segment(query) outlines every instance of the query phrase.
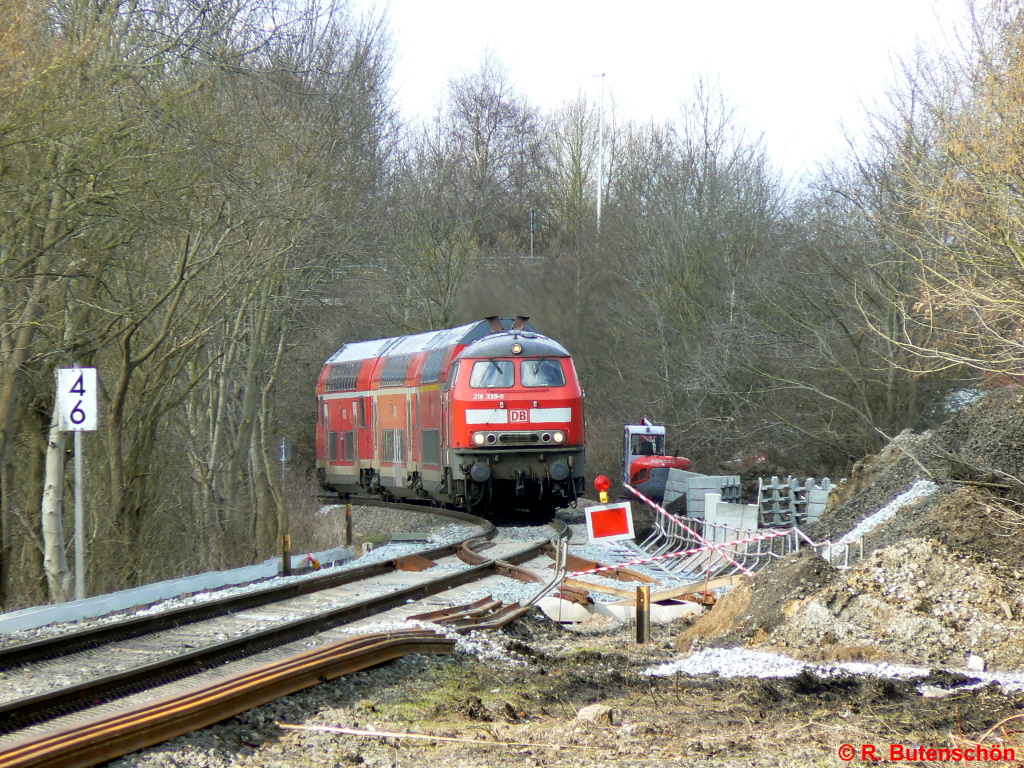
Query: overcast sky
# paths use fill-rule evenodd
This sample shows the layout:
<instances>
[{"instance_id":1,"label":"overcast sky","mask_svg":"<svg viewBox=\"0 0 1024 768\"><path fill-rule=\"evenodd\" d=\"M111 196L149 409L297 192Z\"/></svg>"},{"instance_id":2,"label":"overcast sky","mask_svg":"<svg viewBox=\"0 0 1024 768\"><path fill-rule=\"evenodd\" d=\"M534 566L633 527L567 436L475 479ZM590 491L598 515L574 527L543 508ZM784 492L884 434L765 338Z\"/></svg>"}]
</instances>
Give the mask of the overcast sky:
<instances>
[{"instance_id":1,"label":"overcast sky","mask_svg":"<svg viewBox=\"0 0 1024 768\"><path fill-rule=\"evenodd\" d=\"M603 71L606 98L615 100L620 116L639 120L672 118L679 114L679 105L691 95L695 78L702 75L715 81L752 131L763 132L770 154L789 176L798 174L842 147L840 123L858 131L866 104L880 98L892 81L897 57L911 57L917 41L948 46L940 32L940 19L950 20L961 13L962 0L862 0L846 3L829 0L704 0L635 0L631 4L601 0L353 0L358 8L387 13L396 48L395 84L401 110L407 118L431 116L450 77L476 70L488 49L508 68L511 81L534 105L555 108L583 91L597 103Z\"/></svg>"}]
</instances>

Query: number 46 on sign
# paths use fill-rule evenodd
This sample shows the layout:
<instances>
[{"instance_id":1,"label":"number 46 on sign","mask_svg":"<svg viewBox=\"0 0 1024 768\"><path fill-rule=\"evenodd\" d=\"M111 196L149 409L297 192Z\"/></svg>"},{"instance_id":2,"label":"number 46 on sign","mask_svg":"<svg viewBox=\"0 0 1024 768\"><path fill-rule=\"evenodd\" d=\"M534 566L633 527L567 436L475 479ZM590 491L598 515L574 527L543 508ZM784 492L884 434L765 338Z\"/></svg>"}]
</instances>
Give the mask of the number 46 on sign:
<instances>
[{"instance_id":1,"label":"number 46 on sign","mask_svg":"<svg viewBox=\"0 0 1024 768\"><path fill-rule=\"evenodd\" d=\"M61 431L95 431L97 427L97 373L95 368L74 368L70 369L57 369L57 390L58 426Z\"/></svg>"}]
</instances>

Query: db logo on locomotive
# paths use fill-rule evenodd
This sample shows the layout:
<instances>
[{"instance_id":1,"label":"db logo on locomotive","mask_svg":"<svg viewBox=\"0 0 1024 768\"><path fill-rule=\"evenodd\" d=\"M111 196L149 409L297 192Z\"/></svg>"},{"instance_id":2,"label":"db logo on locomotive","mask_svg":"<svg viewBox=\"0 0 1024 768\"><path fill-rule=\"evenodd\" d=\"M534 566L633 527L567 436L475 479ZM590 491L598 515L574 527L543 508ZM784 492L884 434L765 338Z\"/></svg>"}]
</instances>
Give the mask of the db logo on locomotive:
<instances>
[{"instance_id":1,"label":"db logo on locomotive","mask_svg":"<svg viewBox=\"0 0 1024 768\"><path fill-rule=\"evenodd\" d=\"M509 419L511 423L525 423L529 421L528 409L510 409L509 414Z\"/></svg>"}]
</instances>

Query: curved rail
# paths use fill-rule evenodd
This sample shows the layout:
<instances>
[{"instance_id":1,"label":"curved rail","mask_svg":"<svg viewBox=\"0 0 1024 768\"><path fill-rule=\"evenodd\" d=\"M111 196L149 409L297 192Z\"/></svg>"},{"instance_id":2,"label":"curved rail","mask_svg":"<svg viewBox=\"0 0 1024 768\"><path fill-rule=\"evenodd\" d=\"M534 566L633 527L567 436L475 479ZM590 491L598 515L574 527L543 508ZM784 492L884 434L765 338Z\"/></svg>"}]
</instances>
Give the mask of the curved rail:
<instances>
[{"instance_id":1,"label":"curved rail","mask_svg":"<svg viewBox=\"0 0 1024 768\"><path fill-rule=\"evenodd\" d=\"M494 535L492 526L481 534L471 537L459 544L434 548L427 552L448 554L458 545L460 558L470 560L472 567L464 571L446 575L427 582L348 604L315 615L301 618L122 672L0 705L0 734L13 732L25 727L92 706L98 701L108 701L189 676L217 666L316 634L496 573L530 581L541 581L540 577L516 565L539 554L549 545L547 539L525 547L507 560L489 560L474 552L471 545ZM569 533L564 525L559 524L558 537Z\"/></svg>"},{"instance_id":2,"label":"curved rail","mask_svg":"<svg viewBox=\"0 0 1024 768\"><path fill-rule=\"evenodd\" d=\"M399 557L366 565L352 567L333 573L326 573L321 577L283 584L271 584L264 589L209 601L199 605L192 605L100 626L80 630L16 645L0 648L0 671L120 641L259 607L397 570ZM411 505L390 505L405 510L448 517L480 527L483 531L455 543L426 549L417 554L430 558L451 555L475 541L494 538L496 528L490 521L457 511Z\"/></svg>"},{"instance_id":3,"label":"curved rail","mask_svg":"<svg viewBox=\"0 0 1024 768\"><path fill-rule=\"evenodd\" d=\"M0 768L85 768L201 728L259 705L334 678L389 661L409 653L450 653L455 648L452 638L420 628L363 635L326 645L172 696L121 713L96 718L21 741L0 752ZM504 605L499 601L486 598L475 603L412 616L408 619L442 624L447 634L462 634L471 630L496 629L530 610L530 606Z\"/></svg>"},{"instance_id":4,"label":"curved rail","mask_svg":"<svg viewBox=\"0 0 1024 768\"><path fill-rule=\"evenodd\" d=\"M130 712L95 719L16 744L0 754L0 768L85 768L214 723L250 708L314 685L318 682L354 672L412 653L451 653L455 642L432 632L409 630L392 633L359 636L219 681L213 685L163 699Z\"/></svg>"}]
</instances>

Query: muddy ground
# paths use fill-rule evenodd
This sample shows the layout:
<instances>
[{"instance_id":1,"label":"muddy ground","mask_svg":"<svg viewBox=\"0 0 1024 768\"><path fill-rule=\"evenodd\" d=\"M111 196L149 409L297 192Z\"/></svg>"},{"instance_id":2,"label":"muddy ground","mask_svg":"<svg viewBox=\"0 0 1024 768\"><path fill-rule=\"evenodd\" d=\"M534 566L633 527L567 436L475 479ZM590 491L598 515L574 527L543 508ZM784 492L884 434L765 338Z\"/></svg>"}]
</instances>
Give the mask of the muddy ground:
<instances>
[{"instance_id":1,"label":"muddy ground","mask_svg":"<svg viewBox=\"0 0 1024 768\"><path fill-rule=\"evenodd\" d=\"M832 766L845 764L841 750L852 744L855 764L864 764L862 744L884 758L890 747L968 749L976 742L1000 747L977 764L1024 765L1024 696L992 684L965 691L960 670L972 659L989 670L1024 671L1024 393L1020 388L996 391L930 433L901 435L880 453L861 462L810 534L817 540L836 539L922 479L935 484L935 491L909 504L864 538L865 559L841 570L809 550L784 559L731 592L697 622L652 627L653 642L637 645L634 627L599 618L567 628L534 614L491 636L502 652L483 660L464 653L441 657L411 657L316 687L114 764L120 768L148 766L288 766L451 766ZM825 678L807 672L789 679L723 678L710 674L652 677L644 672L658 664L714 646L766 650L810 661L860 661L910 664L933 670L912 681L846 674ZM286 729L279 723L444 736L452 742ZM1021 761L991 760L1011 748Z\"/></svg>"},{"instance_id":2,"label":"muddy ground","mask_svg":"<svg viewBox=\"0 0 1024 768\"><path fill-rule=\"evenodd\" d=\"M668 646L676 626L654 627L652 644L636 645L631 627L598 620L566 630L540 617L527 617L494 638L508 651L501 661L480 662L469 656L412 657L320 686L113 764L119 766L229 766L298 768L328 766L531 766L835 766L842 744L872 744L888 750L890 744L941 746L982 739L1007 745L1018 738L1024 695L1002 693L993 687L943 698L924 698L911 683L848 676L826 681L811 675L786 680L722 679L712 675L661 678L644 675L643 671L676 655ZM276 723L429 734L461 740L448 742L389 737L370 737L284 729ZM590 721L586 708L601 705Z\"/></svg>"}]
</instances>

